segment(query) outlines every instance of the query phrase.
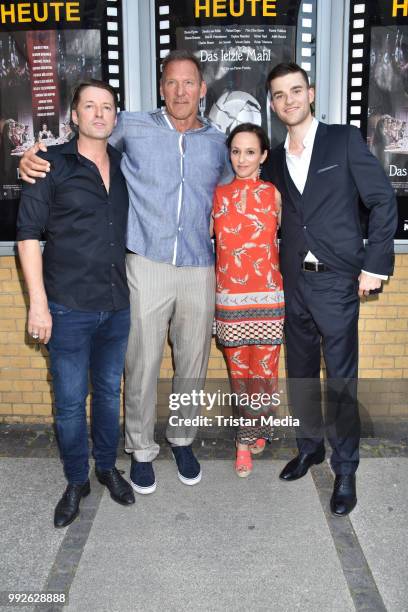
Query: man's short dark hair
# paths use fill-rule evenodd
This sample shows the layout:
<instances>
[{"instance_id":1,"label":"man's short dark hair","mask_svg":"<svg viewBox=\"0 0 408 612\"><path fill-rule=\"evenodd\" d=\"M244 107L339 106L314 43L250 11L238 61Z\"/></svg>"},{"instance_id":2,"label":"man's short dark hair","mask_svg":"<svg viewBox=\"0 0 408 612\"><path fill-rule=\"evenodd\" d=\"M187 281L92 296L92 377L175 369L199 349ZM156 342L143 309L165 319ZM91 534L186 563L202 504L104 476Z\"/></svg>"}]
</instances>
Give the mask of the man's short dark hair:
<instances>
[{"instance_id":1,"label":"man's short dark hair","mask_svg":"<svg viewBox=\"0 0 408 612\"><path fill-rule=\"evenodd\" d=\"M199 74L200 83L203 79L202 69L200 63L196 56L191 51L184 49L180 49L171 51L163 60L162 65L162 80L166 69L170 63L177 61L191 61L195 66Z\"/></svg>"},{"instance_id":2,"label":"man's short dark hair","mask_svg":"<svg viewBox=\"0 0 408 612\"><path fill-rule=\"evenodd\" d=\"M118 102L117 95L115 91L112 86L105 82L100 80L94 79L90 79L86 81L81 81L75 88L73 92L71 104L71 111L76 110L80 99L81 93L85 88L90 87L96 87L107 91L113 96L114 103L115 113L118 106Z\"/></svg>"},{"instance_id":3,"label":"man's short dark hair","mask_svg":"<svg viewBox=\"0 0 408 612\"><path fill-rule=\"evenodd\" d=\"M229 151L231 150L232 142L235 136L240 133L252 133L256 135L258 139L260 147L262 153L266 151L269 151L270 145L268 137L263 128L255 124L251 123L243 123L236 126L230 133L226 141L226 145Z\"/></svg>"},{"instance_id":4,"label":"man's short dark hair","mask_svg":"<svg viewBox=\"0 0 408 612\"><path fill-rule=\"evenodd\" d=\"M302 76L307 86L310 87L309 79L307 73L302 67L297 64L293 62L289 62L285 63L281 63L273 67L269 73L267 77L267 85L268 89L270 89L272 81L277 78L287 76L285 75L291 74L300 73Z\"/></svg>"}]
</instances>

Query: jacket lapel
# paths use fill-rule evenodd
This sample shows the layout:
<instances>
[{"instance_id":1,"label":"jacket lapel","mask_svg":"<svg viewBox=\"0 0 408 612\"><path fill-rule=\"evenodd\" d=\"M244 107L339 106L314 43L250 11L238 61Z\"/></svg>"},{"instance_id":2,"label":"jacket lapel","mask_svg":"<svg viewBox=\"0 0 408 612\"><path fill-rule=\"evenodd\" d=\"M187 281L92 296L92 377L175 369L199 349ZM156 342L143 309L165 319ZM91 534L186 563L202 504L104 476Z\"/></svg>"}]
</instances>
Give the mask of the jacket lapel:
<instances>
[{"instance_id":1,"label":"jacket lapel","mask_svg":"<svg viewBox=\"0 0 408 612\"><path fill-rule=\"evenodd\" d=\"M307 178L302 197L303 200L306 204L306 210L308 207L308 203L313 201L311 197L313 190L318 169L324 166L328 144L327 131L327 127L324 123L319 123L316 133L313 148L312 155Z\"/></svg>"},{"instance_id":2,"label":"jacket lapel","mask_svg":"<svg viewBox=\"0 0 408 612\"><path fill-rule=\"evenodd\" d=\"M282 174L284 178L285 184L290 197L293 202L298 210L300 210L302 205L302 196L298 190L290 175L287 165L286 160L286 152L283 144L282 143L280 152L281 156L281 168Z\"/></svg>"}]
</instances>

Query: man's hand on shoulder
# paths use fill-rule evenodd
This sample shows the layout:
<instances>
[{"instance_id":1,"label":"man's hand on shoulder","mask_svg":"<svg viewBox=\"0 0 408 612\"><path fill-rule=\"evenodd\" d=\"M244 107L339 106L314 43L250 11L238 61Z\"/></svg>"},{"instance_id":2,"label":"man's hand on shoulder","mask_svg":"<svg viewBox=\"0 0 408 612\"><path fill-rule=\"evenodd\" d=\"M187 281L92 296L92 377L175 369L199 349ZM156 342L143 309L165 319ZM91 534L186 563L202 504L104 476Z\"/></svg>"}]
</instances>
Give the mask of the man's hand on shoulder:
<instances>
[{"instance_id":1,"label":"man's hand on shoulder","mask_svg":"<svg viewBox=\"0 0 408 612\"><path fill-rule=\"evenodd\" d=\"M380 289L382 283L381 278L376 277L366 273L362 272L359 277L359 289L358 293L360 297L364 297L369 295L370 290Z\"/></svg>"},{"instance_id":2,"label":"man's hand on shoulder","mask_svg":"<svg viewBox=\"0 0 408 612\"><path fill-rule=\"evenodd\" d=\"M36 183L35 178L45 178L50 169L50 163L37 155L38 150L45 152L48 150L44 143L36 143L24 153L20 161L19 166L20 177L25 181L31 184Z\"/></svg>"}]
</instances>

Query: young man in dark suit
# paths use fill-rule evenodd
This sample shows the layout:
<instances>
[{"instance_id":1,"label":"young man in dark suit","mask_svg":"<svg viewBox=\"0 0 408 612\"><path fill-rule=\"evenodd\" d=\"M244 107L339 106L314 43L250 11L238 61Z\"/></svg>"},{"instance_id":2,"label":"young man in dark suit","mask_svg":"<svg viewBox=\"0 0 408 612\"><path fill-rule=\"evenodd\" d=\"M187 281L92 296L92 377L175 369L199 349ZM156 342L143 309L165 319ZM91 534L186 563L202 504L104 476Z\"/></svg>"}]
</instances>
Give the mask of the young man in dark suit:
<instances>
[{"instance_id":1,"label":"young man in dark suit","mask_svg":"<svg viewBox=\"0 0 408 612\"><path fill-rule=\"evenodd\" d=\"M369 151L358 129L349 125L326 125L318 122L310 113L315 91L309 85L307 74L300 66L290 63L275 65L268 77L272 108L288 129L286 141L272 151L262 176L274 183L282 195L282 212L280 258L285 293L286 311L285 330L290 399L293 411L301 420L301 430L297 440L299 455L286 465L280 476L285 481L295 480L305 475L311 465L321 463L325 456L320 390L320 346L323 351L328 381L328 402L327 433L332 449L331 465L335 474L335 483L330 505L333 515L346 516L356 505L355 473L359 462L360 425L357 400L359 298L381 289L381 284L393 271L393 238L397 223L397 215L395 195L380 164ZM359 196L370 211L368 241L365 248L359 218Z\"/></svg>"}]
</instances>

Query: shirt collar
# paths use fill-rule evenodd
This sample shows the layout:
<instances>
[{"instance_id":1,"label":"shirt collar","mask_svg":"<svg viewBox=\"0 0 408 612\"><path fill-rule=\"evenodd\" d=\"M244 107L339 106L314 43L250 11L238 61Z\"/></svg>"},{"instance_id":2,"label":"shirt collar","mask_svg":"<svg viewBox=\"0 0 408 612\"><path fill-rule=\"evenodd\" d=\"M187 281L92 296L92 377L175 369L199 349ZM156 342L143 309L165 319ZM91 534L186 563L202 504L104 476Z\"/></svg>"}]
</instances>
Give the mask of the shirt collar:
<instances>
[{"instance_id":1,"label":"shirt collar","mask_svg":"<svg viewBox=\"0 0 408 612\"><path fill-rule=\"evenodd\" d=\"M78 151L78 136L76 135L67 142L62 145L61 150L61 154L66 155L75 155L79 159L80 155ZM108 143L107 148L108 154L113 167L119 166L121 162L122 154L116 149Z\"/></svg>"},{"instance_id":2,"label":"shirt collar","mask_svg":"<svg viewBox=\"0 0 408 612\"><path fill-rule=\"evenodd\" d=\"M317 119L313 116L312 122L303 140L303 144L305 149L313 147L314 141L319 123ZM289 153L289 142L290 140L288 131L284 145L286 152Z\"/></svg>"},{"instance_id":3,"label":"shirt collar","mask_svg":"<svg viewBox=\"0 0 408 612\"><path fill-rule=\"evenodd\" d=\"M77 143L78 137L74 136L67 142L61 145L61 154L65 155L69 155L72 154L77 156L78 154L78 150Z\"/></svg>"},{"instance_id":4,"label":"shirt collar","mask_svg":"<svg viewBox=\"0 0 408 612\"><path fill-rule=\"evenodd\" d=\"M194 130L186 130L189 132L194 132L205 129L209 128L212 124L211 123L207 118L197 115L197 117L198 121L202 124L201 127L193 129ZM164 107L160 109L160 111L164 118L170 129L175 130L175 129L168 115L167 111L165 107Z\"/></svg>"}]
</instances>

